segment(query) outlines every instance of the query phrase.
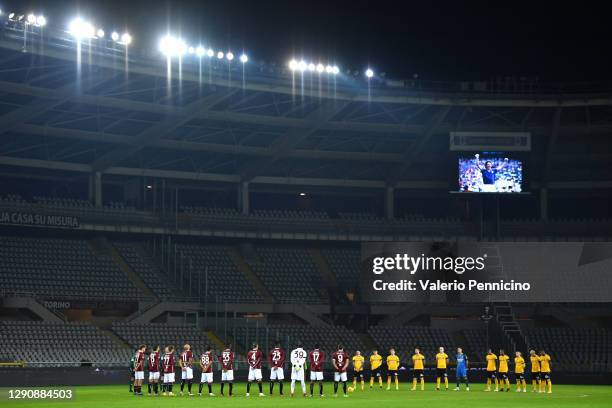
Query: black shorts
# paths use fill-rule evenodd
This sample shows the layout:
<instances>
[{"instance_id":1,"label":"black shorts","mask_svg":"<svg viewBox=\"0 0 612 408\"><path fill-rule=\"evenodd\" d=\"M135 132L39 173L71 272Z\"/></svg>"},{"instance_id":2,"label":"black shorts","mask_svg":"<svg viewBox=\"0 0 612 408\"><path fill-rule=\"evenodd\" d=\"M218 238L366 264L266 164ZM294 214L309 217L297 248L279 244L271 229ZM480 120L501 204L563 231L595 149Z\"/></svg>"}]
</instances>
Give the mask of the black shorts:
<instances>
[{"instance_id":1,"label":"black shorts","mask_svg":"<svg viewBox=\"0 0 612 408\"><path fill-rule=\"evenodd\" d=\"M377 377L381 376L380 370L381 372L381 367L377 367L379 368L371 369L371 377Z\"/></svg>"},{"instance_id":2,"label":"black shorts","mask_svg":"<svg viewBox=\"0 0 612 408\"><path fill-rule=\"evenodd\" d=\"M447 370L446 368L437 368L436 371L436 378L441 378L448 377Z\"/></svg>"},{"instance_id":3,"label":"black shorts","mask_svg":"<svg viewBox=\"0 0 612 408\"><path fill-rule=\"evenodd\" d=\"M495 371L487 371L487 378L490 379L496 379L497 377L497 372Z\"/></svg>"},{"instance_id":4,"label":"black shorts","mask_svg":"<svg viewBox=\"0 0 612 408\"><path fill-rule=\"evenodd\" d=\"M422 369L414 369L413 372L413 379L419 379L424 377L424 370Z\"/></svg>"},{"instance_id":5,"label":"black shorts","mask_svg":"<svg viewBox=\"0 0 612 408\"><path fill-rule=\"evenodd\" d=\"M515 373L515 378L518 380L524 380L525 378L524 373Z\"/></svg>"},{"instance_id":6,"label":"black shorts","mask_svg":"<svg viewBox=\"0 0 612 408\"><path fill-rule=\"evenodd\" d=\"M540 372L532 372L531 374L531 378L532 382L534 380L539 381L541 380L541 376Z\"/></svg>"},{"instance_id":7,"label":"black shorts","mask_svg":"<svg viewBox=\"0 0 612 408\"><path fill-rule=\"evenodd\" d=\"M551 373L549 372L541 372L540 375L540 379L543 380L550 380L551 378Z\"/></svg>"},{"instance_id":8,"label":"black shorts","mask_svg":"<svg viewBox=\"0 0 612 408\"><path fill-rule=\"evenodd\" d=\"M358 371L354 370L353 373L354 377L357 378L363 378L364 376L363 370Z\"/></svg>"},{"instance_id":9,"label":"black shorts","mask_svg":"<svg viewBox=\"0 0 612 408\"><path fill-rule=\"evenodd\" d=\"M387 375L390 376L398 376L398 370L387 370Z\"/></svg>"},{"instance_id":10,"label":"black shorts","mask_svg":"<svg viewBox=\"0 0 612 408\"><path fill-rule=\"evenodd\" d=\"M502 372L504 373L498 373L498 379L504 380L508 379L508 373L506 372Z\"/></svg>"}]
</instances>

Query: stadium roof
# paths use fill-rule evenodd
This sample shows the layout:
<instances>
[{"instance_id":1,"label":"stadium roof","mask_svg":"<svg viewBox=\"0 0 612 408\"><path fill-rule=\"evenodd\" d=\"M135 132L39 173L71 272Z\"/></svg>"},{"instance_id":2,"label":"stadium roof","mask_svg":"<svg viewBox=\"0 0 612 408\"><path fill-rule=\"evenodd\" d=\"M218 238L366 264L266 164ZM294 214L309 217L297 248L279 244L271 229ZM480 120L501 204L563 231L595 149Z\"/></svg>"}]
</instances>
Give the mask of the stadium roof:
<instances>
[{"instance_id":1,"label":"stadium roof","mask_svg":"<svg viewBox=\"0 0 612 408\"><path fill-rule=\"evenodd\" d=\"M380 80L371 82L345 74L321 79L292 74L288 69L255 64L229 66L221 62L207 62L200 73L198 62L184 62L179 81L176 63L170 80L164 57L111 46L87 46L78 63L75 42L59 33L49 32L45 38L33 34L25 42L20 31L5 27L0 36L0 133L0 163L11 169L23 167L72 172L230 182L251 181L255 183L359 187L446 188L455 163L448 147L449 131L528 131L533 135L534 165L530 179L562 188L611 188L612 173L609 164L612 154L608 137L612 131L612 90L580 84L566 92L539 84L433 83Z\"/></svg>"}]
</instances>

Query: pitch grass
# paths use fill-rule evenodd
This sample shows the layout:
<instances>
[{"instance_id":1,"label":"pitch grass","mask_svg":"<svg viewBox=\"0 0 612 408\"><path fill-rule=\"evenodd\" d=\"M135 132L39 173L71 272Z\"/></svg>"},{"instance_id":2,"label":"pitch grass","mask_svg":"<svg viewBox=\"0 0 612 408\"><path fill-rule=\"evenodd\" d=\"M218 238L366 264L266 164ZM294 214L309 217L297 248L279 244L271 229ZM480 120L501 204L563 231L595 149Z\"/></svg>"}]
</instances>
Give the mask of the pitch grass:
<instances>
[{"instance_id":1,"label":"pitch grass","mask_svg":"<svg viewBox=\"0 0 612 408\"><path fill-rule=\"evenodd\" d=\"M219 384L215 384L213 390L217 397L197 396L197 384L194 385L195 396L153 397L136 397L130 394L127 386L88 386L74 387L75 397L73 401L10 401L6 399L6 388L2 390L1 406L72 408L131 408L150 407L154 408L225 407L237 407L241 408L256 407L276 408L283 407L317 407L373 408L374 403L382 408L411 406L421 408L502 408L539 407L570 408L581 407L590 408L609 407L612 400L612 386L554 385L553 394L542 394L532 393L529 387L527 393L516 393L513 386L511 392L484 392L484 384L472 384L471 391L453 391L454 385L447 391L435 391L432 383L426 384L426 391L410 391L410 384L400 384L400 390L370 389L366 386L365 392L358 389L345 398L339 393L337 398L332 397L332 383L325 383L326 398L317 397L307 398L297 395L293 398L289 398L289 383L284 384L285 396L258 397L257 386L251 388L251 397L245 397L245 383L234 385L234 397L219 397ZM267 382L263 390L267 393ZM143 389L146 395L146 385ZM296 391L301 392L299 386Z\"/></svg>"}]
</instances>

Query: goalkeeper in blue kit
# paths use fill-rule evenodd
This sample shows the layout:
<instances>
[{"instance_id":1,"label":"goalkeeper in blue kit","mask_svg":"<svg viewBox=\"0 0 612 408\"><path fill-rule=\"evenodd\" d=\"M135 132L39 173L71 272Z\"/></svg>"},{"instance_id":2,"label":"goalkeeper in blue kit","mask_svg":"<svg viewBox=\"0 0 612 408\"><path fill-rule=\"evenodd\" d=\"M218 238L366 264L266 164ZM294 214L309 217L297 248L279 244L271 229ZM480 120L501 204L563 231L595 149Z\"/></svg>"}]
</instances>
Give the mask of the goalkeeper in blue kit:
<instances>
[{"instance_id":1,"label":"goalkeeper in blue kit","mask_svg":"<svg viewBox=\"0 0 612 408\"><path fill-rule=\"evenodd\" d=\"M456 386L455 391L460 391L460 385L462 378L465 382L466 386L466 391L469 391L469 382L467 374L468 358L463 352L462 348L457 348L456 361L457 365L456 370Z\"/></svg>"}]
</instances>

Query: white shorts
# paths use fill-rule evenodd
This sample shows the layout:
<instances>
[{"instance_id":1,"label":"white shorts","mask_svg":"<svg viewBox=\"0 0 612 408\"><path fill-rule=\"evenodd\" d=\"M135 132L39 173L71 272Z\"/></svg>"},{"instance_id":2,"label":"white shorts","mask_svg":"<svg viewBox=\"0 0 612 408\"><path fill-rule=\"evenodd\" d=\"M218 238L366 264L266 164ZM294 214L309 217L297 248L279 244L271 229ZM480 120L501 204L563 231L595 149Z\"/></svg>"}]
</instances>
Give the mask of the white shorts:
<instances>
[{"instance_id":1,"label":"white shorts","mask_svg":"<svg viewBox=\"0 0 612 408\"><path fill-rule=\"evenodd\" d=\"M283 368L279 367L280 368L272 369L270 371L270 379L271 381L278 380L284 380L284 372Z\"/></svg>"},{"instance_id":2,"label":"white shorts","mask_svg":"<svg viewBox=\"0 0 612 408\"><path fill-rule=\"evenodd\" d=\"M310 373L310 380L313 381L322 381L323 379L323 372L321 371L318 372L312 371Z\"/></svg>"},{"instance_id":3,"label":"white shorts","mask_svg":"<svg viewBox=\"0 0 612 408\"><path fill-rule=\"evenodd\" d=\"M303 366L298 369L295 367L292 368L291 376L291 380L302 381L304 381L304 368Z\"/></svg>"},{"instance_id":4,"label":"white shorts","mask_svg":"<svg viewBox=\"0 0 612 408\"><path fill-rule=\"evenodd\" d=\"M137 380L144 380L144 371L135 371L134 375L134 379Z\"/></svg>"},{"instance_id":5,"label":"white shorts","mask_svg":"<svg viewBox=\"0 0 612 408\"><path fill-rule=\"evenodd\" d=\"M262 373L261 369L257 369L250 367L249 366L248 381L261 381L262 379Z\"/></svg>"},{"instance_id":6,"label":"white shorts","mask_svg":"<svg viewBox=\"0 0 612 408\"><path fill-rule=\"evenodd\" d=\"M334 375L334 381L336 382L343 381L341 382L346 382L347 380L347 373L345 372L339 373L341 372L335 372Z\"/></svg>"},{"instance_id":7,"label":"white shorts","mask_svg":"<svg viewBox=\"0 0 612 408\"><path fill-rule=\"evenodd\" d=\"M213 373L211 372L209 373L201 373L201 383L213 383Z\"/></svg>"},{"instance_id":8,"label":"white shorts","mask_svg":"<svg viewBox=\"0 0 612 408\"><path fill-rule=\"evenodd\" d=\"M160 373L158 372L149 372L149 381L158 381L160 377Z\"/></svg>"},{"instance_id":9,"label":"white shorts","mask_svg":"<svg viewBox=\"0 0 612 408\"><path fill-rule=\"evenodd\" d=\"M221 380L222 382L229 381L234 381L234 375L233 370L228 370L226 371L222 371L221 376Z\"/></svg>"},{"instance_id":10,"label":"white shorts","mask_svg":"<svg viewBox=\"0 0 612 408\"><path fill-rule=\"evenodd\" d=\"M183 380L188 379L188 380L193 379L193 369L189 367L188 367L183 370L180 371L182 372L181 377Z\"/></svg>"},{"instance_id":11,"label":"white shorts","mask_svg":"<svg viewBox=\"0 0 612 408\"><path fill-rule=\"evenodd\" d=\"M166 384L175 382L175 373L164 373L163 380L164 383Z\"/></svg>"}]
</instances>

